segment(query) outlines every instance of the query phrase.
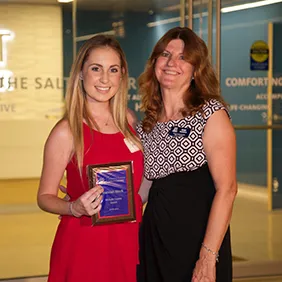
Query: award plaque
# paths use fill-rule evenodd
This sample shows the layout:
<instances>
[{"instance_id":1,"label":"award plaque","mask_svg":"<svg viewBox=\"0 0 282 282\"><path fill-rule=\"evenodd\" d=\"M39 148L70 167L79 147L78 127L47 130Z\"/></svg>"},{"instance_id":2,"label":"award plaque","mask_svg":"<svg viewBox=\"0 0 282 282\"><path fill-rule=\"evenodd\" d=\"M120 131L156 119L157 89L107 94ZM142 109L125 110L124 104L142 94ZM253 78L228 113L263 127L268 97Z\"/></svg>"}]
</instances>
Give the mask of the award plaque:
<instances>
[{"instance_id":1,"label":"award plaque","mask_svg":"<svg viewBox=\"0 0 282 282\"><path fill-rule=\"evenodd\" d=\"M89 187L92 188L96 185L100 185L104 189L102 207L99 213L92 216L92 224L96 225L112 223L131 222L136 220L134 197L134 191L132 175L132 164L129 160L128 162L112 163L93 165L87 165L87 171L89 182Z\"/></svg>"}]
</instances>

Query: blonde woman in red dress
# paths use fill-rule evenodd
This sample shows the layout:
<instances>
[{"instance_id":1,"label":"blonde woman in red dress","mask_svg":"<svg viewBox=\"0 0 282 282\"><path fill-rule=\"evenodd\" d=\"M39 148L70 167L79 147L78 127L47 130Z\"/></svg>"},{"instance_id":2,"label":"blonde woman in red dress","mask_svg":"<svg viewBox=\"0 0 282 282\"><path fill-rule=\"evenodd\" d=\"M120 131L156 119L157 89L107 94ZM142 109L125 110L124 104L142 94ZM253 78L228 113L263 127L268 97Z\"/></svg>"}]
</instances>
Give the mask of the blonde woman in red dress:
<instances>
[{"instance_id":1,"label":"blonde woman in red dress","mask_svg":"<svg viewBox=\"0 0 282 282\"><path fill-rule=\"evenodd\" d=\"M53 244L50 263L49 282L114 282L136 282L136 266L138 262L138 229L142 211L141 199L138 193L143 173L143 156L139 139L135 135L132 126L133 119L127 108L127 100L128 70L125 56L118 42L110 36L97 35L86 42L80 49L71 71L66 98L66 113L63 119L57 123L51 132L45 145L43 169L38 194L38 206L46 212L62 215ZM91 224L91 216L100 211L103 190L99 185L89 190L86 172L87 165L123 161L132 161L133 167L134 196L137 218L137 222L112 224L97 226ZM71 201L65 201L58 197L58 188L66 170L67 189ZM128 144L133 144L129 149Z\"/></svg>"}]
</instances>

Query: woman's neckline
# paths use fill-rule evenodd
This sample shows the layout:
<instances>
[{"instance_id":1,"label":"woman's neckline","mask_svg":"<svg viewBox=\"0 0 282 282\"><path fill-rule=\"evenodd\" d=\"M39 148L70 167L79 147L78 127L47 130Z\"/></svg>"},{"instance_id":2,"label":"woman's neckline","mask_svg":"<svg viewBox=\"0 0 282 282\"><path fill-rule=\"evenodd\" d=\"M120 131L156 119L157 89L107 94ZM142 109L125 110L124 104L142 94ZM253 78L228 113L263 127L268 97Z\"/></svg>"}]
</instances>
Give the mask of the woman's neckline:
<instances>
[{"instance_id":1,"label":"woman's neckline","mask_svg":"<svg viewBox=\"0 0 282 282\"><path fill-rule=\"evenodd\" d=\"M120 131L119 131L112 133L107 133L99 131L97 129L90 127L87 123L83 121L83 124L89 129L96 133L104 135L110 135L108 136L112 135L116 135L120 134Z\"/></svg>"},{"instance_id":2,"label":"woman's neckline","mask_svg":"<svg viewBox=\"0 0 282 282\"><path fill-rule=\"evenodd\" d=\"M174 120L162 121L164 122L160 121L157 121L157 124L164 124L176 122L179 122L186 119L187 118L189 117L187 116L185 117L183 117L179 119Z\"/></svg>"}]
</instances>

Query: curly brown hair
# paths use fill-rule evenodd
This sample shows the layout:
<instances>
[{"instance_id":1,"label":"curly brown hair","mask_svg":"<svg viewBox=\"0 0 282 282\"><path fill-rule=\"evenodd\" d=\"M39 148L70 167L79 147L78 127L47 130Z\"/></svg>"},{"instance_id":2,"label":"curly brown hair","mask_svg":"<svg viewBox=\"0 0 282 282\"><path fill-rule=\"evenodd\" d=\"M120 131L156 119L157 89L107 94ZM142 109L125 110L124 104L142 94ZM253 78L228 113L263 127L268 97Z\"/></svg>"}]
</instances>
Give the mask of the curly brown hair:
<instances>
[{"instance_id":1,"label":"curly brown hair","mask_svg":"<svg viewBox=\"0 0 282 282\"><path fill-rule=\"evenodd\" d=\"M183 98L183 101L185 106L181 112L183 116L192 115L201 110L201 113L204 104L211 99L215 99L219 101L224 105L226 104L220 94L220 89L219 82L213 69L209 59L207 46L203 40L199 37L190 29L186 27L176 27L169 30L156 44L150 57L147 62L145 70L139 77L139 85L140 93L142 96L142 109L145 114L142 124L143 130L146 132L150 132L158 120L163 108L163 104L160 86L155 73L155 64L158 58L163 52L170 41L174 39L181 39L184 43L184 56L185 60L194 66L194 78L191 82L189 87Z\"/></svg>"}]
</instances>

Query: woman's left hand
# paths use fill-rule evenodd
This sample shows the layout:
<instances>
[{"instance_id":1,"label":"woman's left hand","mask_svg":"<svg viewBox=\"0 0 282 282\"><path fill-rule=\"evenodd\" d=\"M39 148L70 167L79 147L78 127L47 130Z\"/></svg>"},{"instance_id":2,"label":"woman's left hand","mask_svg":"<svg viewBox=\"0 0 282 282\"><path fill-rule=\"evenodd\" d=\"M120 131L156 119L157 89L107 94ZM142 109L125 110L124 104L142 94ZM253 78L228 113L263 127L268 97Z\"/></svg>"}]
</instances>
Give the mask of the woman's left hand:
<instances>
[{"instance_id":1,"label":"woman's left hand","mask_svg":"<svg viewBox=\"0 0 282 282\"><path fill-rule=\"evenodd\" d=\"M216 258L214 255L207 253L202 253L199 258L194 269L192 278L192 282L216 282Z\"/></svg>"}]
</instances>

